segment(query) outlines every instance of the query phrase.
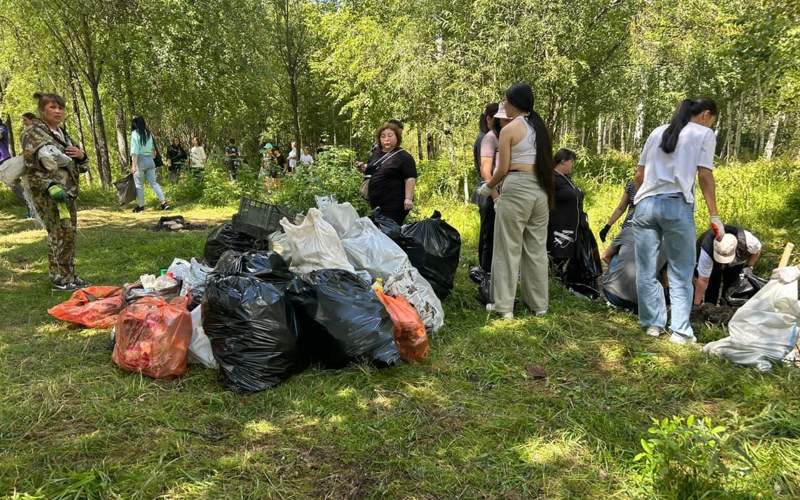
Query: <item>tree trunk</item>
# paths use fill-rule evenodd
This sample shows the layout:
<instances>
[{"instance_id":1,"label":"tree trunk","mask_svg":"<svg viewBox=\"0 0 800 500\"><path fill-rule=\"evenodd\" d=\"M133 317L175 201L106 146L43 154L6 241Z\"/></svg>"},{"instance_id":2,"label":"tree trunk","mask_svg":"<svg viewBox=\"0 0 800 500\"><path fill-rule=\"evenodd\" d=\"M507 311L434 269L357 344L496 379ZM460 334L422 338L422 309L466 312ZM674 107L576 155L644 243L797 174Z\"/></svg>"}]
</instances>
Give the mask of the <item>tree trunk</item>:
<instances>
[{"instance_id":1,"label":"tree trunk","mask_svg":"<svg viewBox=\"0 0 800 500\"><path fill-rule=\"evenodd\" d=\"M295 73L289 75L290 93L290 103L292 108L294 132L298 150L302 150L303 144L300 122L299 100L298 83L298 75Z\"/></svg>"},{"instance_id":2,"label":"tree trunk","mask_svg":"<svg viewBox=\"0 0 800 500\"><path fill-rule=\"evenodd\" d=\"M423 136L421 128L417 128L417 138L418 152L419 160L422 161L424 160L423 140Z\"/></svg>"},{"instance_id":3,"label":"tree trunk","mask_svg":"<svg viewBox=\"0 0 800 500\"><path fill-rule=\"evenodd\" d=\"M96 130L97 141L95 144L96 153L98 157L97 162L101 184L104 188L111 186L111 176L109 154L108 149L106 128L102 108L102 103L99 91L99 83L97 80L89 81L92 98L92 105L94 116L94 122Z\"/></svg>"},{"instance_id":4,"label":"tree trunk","mask_svg":"<svg viewBox=\"0 0 800 500\"><path fill-rule=\"evenodd\" d=\"M83 121L81 115L81 111L79 107L76 86L80 83L76 81L76 75L70 70L70 89L72 100L72 106L81 147L85 150L86 144L83 126ZM87 168L86 176L87 178L87 182L91 185L94 181L92 174L91 168Z\"/></svg>"},{"instance_id":5,"label":"tree trunk","mask_svg":"<svg viewBox=\"0 0 800 500\"><path fill-rule=\"evenodd\" d=\"M764 149L763 156L766 160L771 160L773 156L775 143L780 123L784 117L784 112L779 112L774 118L772 122L768 137L767 138Z\"/></svg>"},{"instance_id":6,"label":"tree trunk","mask_svg":"<svg viewBox=\"0 0 800 500\"><path fill-rule=\"evenodd\" d=\"M128 170L129 164L128 160L130 157L127 140L125 121L124 109L121 103L117 102L115 122L118 158L121 172Z\"/></svg>"},{"instance_id":7,"label":"tree trunk","mask_svg":"<svg viewBox=\"0 0 800 500\"><path fill-rule=\"evenodd\" d=\"M731 160L731 152L734 127L733 121L732 101L728 100L726 107L727 121L727 126L725 131L726 135L725 150L725 156L726 162Z\"/></svg>"},{"instance_id":8,"label":"tree trunk","mask_svg":"<svg viewBox=\"0 0 800 500\"><path fill-rule=\"evenodd\" d=\"M11 157L16 156L16 150L15 146L14 139L13 129L10 116L6 113L6 121L5 119L6 124L10 149Z\"/></svg>"},{"instance_id":9,"label":"tree trunk","mask_svg":"<svg viewBox=\"0 0 800 500\"><path fill-rule=\"evenodd\" d=\"M741 140L743 124L743 102L744 100L743 95L740 95L736 114L736 129L734 143L734 159L738 160L740 151L741 144Z\"/></svg>"},{"instance_id":10,"label":"tree trunk","mask_svg":"<svg viewBox=\"0 0 800 500\"><path fill-rule=\"evenodd\" d=\"M596 151L598 155L602 154L603 140L603 122L602 115L599 115L597 119L597 134L596 147Z\"/></svg>"},{"instance_id":11,"label":"tree trunk","mask_svg":"<svg viewBox=\"0 0 800 500\"><path fill-rule=\"evenodd\" d=\"M637 149L641 147L643 137L644 129L645 116L644 109L644 105L643 101L639 101L636 107L635 116L635 128L633 140L633 148Z\"/></svg>"},{"instance_id":12,"label":"tree trunk","mask_svg":"<svg viewBox=\"0 0 800 500\"><path fill-rule=\"evenodd\" d=\"M620 140L620 149L623 153L627 151L626 149L625 140L625 124L624 120L620 120L619 128Z\"/></svg>"}]
</instances>

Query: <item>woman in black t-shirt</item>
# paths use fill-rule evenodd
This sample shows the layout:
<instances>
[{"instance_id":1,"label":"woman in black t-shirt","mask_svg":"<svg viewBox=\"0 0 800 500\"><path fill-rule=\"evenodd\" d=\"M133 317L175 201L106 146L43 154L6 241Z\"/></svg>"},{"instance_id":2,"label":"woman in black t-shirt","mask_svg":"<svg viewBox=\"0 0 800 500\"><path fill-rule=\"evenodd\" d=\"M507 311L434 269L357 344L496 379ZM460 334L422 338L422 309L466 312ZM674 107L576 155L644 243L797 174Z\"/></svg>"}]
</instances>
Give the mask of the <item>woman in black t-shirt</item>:
<instances>
[{"instance_id":1,"label":"woman in black t-shirt","mask_svg":"<svg viewBox=\"0 0 800 500\"><path fill-rule=\"evenodd\" d=\"M407 215L413 207L413 202L417 173L415 161L409 153L400 147L402 139L402 131L396 124L386 122L377 132L377 147L372 154L364 172L369 178L369 201L371 208L381 208L382 213L402 225Z\"/></svg>"}]
</instances>

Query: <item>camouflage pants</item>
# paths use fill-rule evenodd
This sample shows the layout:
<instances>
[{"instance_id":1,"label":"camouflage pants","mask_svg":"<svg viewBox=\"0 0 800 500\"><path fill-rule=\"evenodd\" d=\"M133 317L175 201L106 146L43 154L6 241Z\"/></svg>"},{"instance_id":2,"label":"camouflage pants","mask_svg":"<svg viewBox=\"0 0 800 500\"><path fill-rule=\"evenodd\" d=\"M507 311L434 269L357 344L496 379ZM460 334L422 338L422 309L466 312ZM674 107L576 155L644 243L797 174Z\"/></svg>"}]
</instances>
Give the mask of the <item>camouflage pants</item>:
<instances>
[{"instance_id":1,"label":"camouflage pants","mask_svg":"<svg viewBox=\"0 0 800 500\"><path fill-rule=\"evenodd\" d=\"M74 261L77 220L77 213L75 203L71 198L66 202L70 213L70 219L60 220L56 202L45 192L41 192L37 190L32 190L33 200L47 231L49 267L49 276L53 283L58 284L70 283L75 277Z\"/></svg>"}]
</instances>

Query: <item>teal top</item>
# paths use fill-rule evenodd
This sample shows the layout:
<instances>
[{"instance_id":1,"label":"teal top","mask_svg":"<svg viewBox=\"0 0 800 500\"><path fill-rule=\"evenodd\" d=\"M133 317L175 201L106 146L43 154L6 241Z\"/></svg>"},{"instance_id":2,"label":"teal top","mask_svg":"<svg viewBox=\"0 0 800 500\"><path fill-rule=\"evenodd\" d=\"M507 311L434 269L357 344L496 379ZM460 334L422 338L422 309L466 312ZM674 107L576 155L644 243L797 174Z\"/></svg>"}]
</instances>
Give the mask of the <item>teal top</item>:
<instances>
[{"instance_id":1,"label":"teal top","mask_svg":"<svg viewBox=\"0 0 800 500\"><path fill-rule=\"evenodd\" d=\"M134 130L131 134L131 150L130 148L131 155L148 156L153 156L154 145L153 141L153 137L152 132L145 144L141 144L140 138L138 132Z\"/></svg>"}]
</instances>

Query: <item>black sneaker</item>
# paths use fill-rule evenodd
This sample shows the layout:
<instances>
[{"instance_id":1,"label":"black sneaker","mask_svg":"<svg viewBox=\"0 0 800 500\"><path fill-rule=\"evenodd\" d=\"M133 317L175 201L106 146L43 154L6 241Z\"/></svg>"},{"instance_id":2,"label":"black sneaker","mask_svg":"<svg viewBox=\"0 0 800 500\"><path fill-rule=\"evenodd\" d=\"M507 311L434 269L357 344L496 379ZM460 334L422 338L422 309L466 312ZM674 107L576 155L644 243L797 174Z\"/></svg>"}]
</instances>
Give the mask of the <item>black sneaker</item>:
<instances>
[{"instance_id":1,"label":"black sneaker","mask_svg":"<svg viewBox=\"0 0 800 500\"><path fill-rule=\"evenodd\" d=\"M166 202L161 203L161 210L165 211L170 209L171 208L169 204L165 201Z\"/></svg>"},{"instance_id":2,"label":"black sneaker","mask_svg":"<svg viewBox=\"0 0 800 500\"><path fill-rule=\"evenodd\" d=\"M144 211L144 207L142 206L137 206L131 211L134 213L138 213Z\"/></svg>"},{"instance_id":3,"label":"black sneaker","mask_svg":"<svg viewBox=\"0 0 800 500\"><path fill-rule=\"evenodd\" d=\"M77 285L79 288L83 288L87 287L91 285L91 283L84 280L76 276L73 280L73 284Z\"/></svg>"},{"instance_id":4,"label":"black sneaker","mask_svg":"<svg viewBox=\"0 0 800 500\"><path fill-rule=\"evenodd\" d=\"M76 291L81 288L81 287L73 282L68 283L52 283L51 290L58 292L72 292Z\"/></svg>"}]
</instances>

